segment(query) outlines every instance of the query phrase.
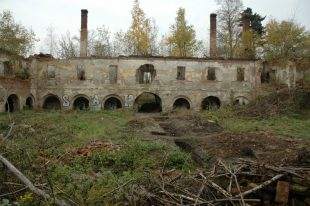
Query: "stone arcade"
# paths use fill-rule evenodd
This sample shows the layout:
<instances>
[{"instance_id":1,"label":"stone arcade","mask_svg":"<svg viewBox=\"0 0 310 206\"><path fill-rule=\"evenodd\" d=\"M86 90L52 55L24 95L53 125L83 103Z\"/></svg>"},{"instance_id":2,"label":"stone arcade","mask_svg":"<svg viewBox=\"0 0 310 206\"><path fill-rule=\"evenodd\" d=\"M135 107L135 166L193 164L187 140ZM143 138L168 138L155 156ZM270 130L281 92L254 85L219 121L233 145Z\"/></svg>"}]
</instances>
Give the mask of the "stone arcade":
<instances>
[{"instance_id":1,"label":"stone arcade","mask_svg":"<svg viewBox=\"0 0 310 206\"><path fill-rule=\"evenodd\" d=\"M245 104L255 97L257 88L261 86L261 74L263 70L263 65L260 61L250 60L222 60L217 58L216 39L216 14L211 14L210 43L210 59L194 58L150 57L122 56L113 58L107 57L98 58L87 56L87 10L81 10L81 20L80 57L72 59L61 60L53 58L47 55L36 55L28 58L11 61L12 56L4 51L0 53L0 112L7 111L16 111L25 107L31 108L58 109L92 109L96 110L105 109L130 108L143 112L153 112L168 111L180 107L197 111L232 103ZM24 80L15 77L12 71L21 67L29 71L30 77Z\"/></svg>"}]
</instances>

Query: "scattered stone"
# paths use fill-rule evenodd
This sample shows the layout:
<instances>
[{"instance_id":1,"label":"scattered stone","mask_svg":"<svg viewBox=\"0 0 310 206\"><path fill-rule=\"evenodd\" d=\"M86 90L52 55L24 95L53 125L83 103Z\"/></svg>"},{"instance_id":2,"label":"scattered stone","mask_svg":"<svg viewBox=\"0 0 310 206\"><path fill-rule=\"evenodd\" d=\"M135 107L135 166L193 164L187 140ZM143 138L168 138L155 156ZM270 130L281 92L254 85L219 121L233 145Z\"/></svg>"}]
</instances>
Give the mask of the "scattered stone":
<instances>
[{"instance_id":1,"label":"scattered stone","mask_svg":"<svg viewBox=\"0 0 310 206\"><path fill-rule=\"evenodd\" d=\"M277 185L276 194L275 202L276 202L282 205L287 205L288 201L290 185L288 182L282 181L278 181Z\"/></svg>"}]
</instances>

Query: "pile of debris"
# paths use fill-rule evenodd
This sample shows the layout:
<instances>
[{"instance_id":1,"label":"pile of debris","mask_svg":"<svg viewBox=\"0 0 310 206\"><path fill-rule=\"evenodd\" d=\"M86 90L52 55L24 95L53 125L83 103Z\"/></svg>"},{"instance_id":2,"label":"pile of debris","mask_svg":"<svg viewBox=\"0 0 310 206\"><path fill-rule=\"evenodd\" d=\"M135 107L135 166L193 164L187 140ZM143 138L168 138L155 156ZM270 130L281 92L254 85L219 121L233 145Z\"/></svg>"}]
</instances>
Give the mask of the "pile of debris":
<instances>
[{"instance_id":1,"label":"pile of debris","mask_svg":"<svg viewBox=\"0 0 310 206\"><path fill-rule=\"evenodd\" d=\"M257 99L249 103L246 107L242 108L238 108L237 114L248 117L257 117L262 118L295 112L297 112L302 109L309 108L310 102L310 92L305 90L300 89L292 91L287 88L283 88L268 94L270 95L256 97Z\"/></svg>"},{"instance_id":2,"label":"pile of debris","mask_svg":"<svg viewBox=\"0 0 310 206\"><path fill-rule=\"evenodd\" d=\"M310 205L310 167L300 167L296 168L290 167L277 167L264 164L260 164L251 160L241 159L234 163L226 163L219 159L215 163L210 171L198 171L192 175L185 175L174 170L167 171L163 170L157 175L152 184L153 186L147 189L143 194L148 194L147 202L156 205L223 205L227 203L231 205Z\"/></svg>"}]
</instances>

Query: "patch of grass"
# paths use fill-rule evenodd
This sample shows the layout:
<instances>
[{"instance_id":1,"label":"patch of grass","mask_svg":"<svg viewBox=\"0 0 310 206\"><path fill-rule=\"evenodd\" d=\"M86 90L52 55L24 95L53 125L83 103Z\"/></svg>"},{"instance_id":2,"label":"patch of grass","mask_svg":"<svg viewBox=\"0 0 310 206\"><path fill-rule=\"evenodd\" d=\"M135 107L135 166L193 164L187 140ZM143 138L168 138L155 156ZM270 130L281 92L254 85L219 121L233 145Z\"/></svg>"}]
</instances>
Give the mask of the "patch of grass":
<instances>
[{"instance_id":1,"label":"patch of grass","mask_svg":"<svg viewBox=\"0 0 310 206\"><path fill-rule=\"evenodd\" d=\"M180 151L174 146L160 140L145 140L134 131L130 132L126 129L128 121L133 118L132 111L121 111L55 112L57 111L43 112L24 111L12 114L11 117L16 124L10 140L0 143L0 151L6 157L31 180L36 183L48 183L48 188L53 188L53 192L57 197L69 198L81 205L89 205L100 204L104 202L118 202L125 198L123 192L109 193L130 180L131 185L148 180L151 173L163 167L164 163L168 159L168 167L183 170L194 167L188 155ZM107 141L121 146L120 148L111 150L103 149L94 150L87 156L79 156L75 151L79 148L83 148L93 140ZM9 121L7 114L0 114L0 130L6 132ZM8 176L0 172L0 182L14 180L13 176ZM41 205L40 200L34 199L33 204ZM25 199L22 193L19 199ZM0 187L0 194L5 189ZM105 196L102 194L110 194Z\"/></svg>"},{"instance_id":2,"label":"patch of grass","mask_svg":"<svg viewBox=\"0 0 310 206\"><path fill-rule=\"evenodd\" d=\"M224 107L217 111L208 111L202 114L206 118L210 119L219 123L226 131L239 133L246 132L253 132L262 131L271 132L281 136L293 137L295 138L310 139L310 111L305 111L300 114L294 114L282 115L265 118L257 118L243 117L239 115L236 115L232 108L228 107Z\"/></svg>"}]
</instances>

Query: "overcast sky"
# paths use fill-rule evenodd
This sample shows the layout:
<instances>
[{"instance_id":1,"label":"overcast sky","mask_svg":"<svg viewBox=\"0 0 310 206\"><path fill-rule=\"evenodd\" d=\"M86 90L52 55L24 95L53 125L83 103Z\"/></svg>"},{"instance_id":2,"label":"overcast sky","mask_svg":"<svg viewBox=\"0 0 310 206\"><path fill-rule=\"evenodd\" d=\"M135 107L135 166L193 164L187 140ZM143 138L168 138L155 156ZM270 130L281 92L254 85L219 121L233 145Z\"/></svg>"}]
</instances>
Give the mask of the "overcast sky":
<instances>
[{"instance_id":1,"label":"overcast sky","mask_svg":"<svg viewBox=\"0 0 310 206\"><path fill-rule=\"evenodd\" d=\"M102 25L108 26L111 32L115 32L121 30L126 31L130 24L133 0L0 0L0 13L3 9L12 11L17 22L21 23L27 27L31 27L41 41L38 45L42 44L42 41L45 37L46 29L49 25L53 25L57 29L57 33L62 34L68 31L73 34L78 34L80 26L80 9L88 9L89 13L89 29L94 29ZM217 7L215 0L140 0L140 4L148 17L154 18L159 29L160 36L164 34L169 30L169 27L174 21L178 7L184 7L186 10L186 15L189 23L194 25L198 38L208 40L209 20L209 14L216 11ZM267 17L267 21L271 18L275 18L279 20L290 19L294 18L299 23L303 25L310 31L310 0L243 0L244 7L251 7L253 11ZM37 49L39 52L40 45Z\"/></svg>"}]
</instances>

